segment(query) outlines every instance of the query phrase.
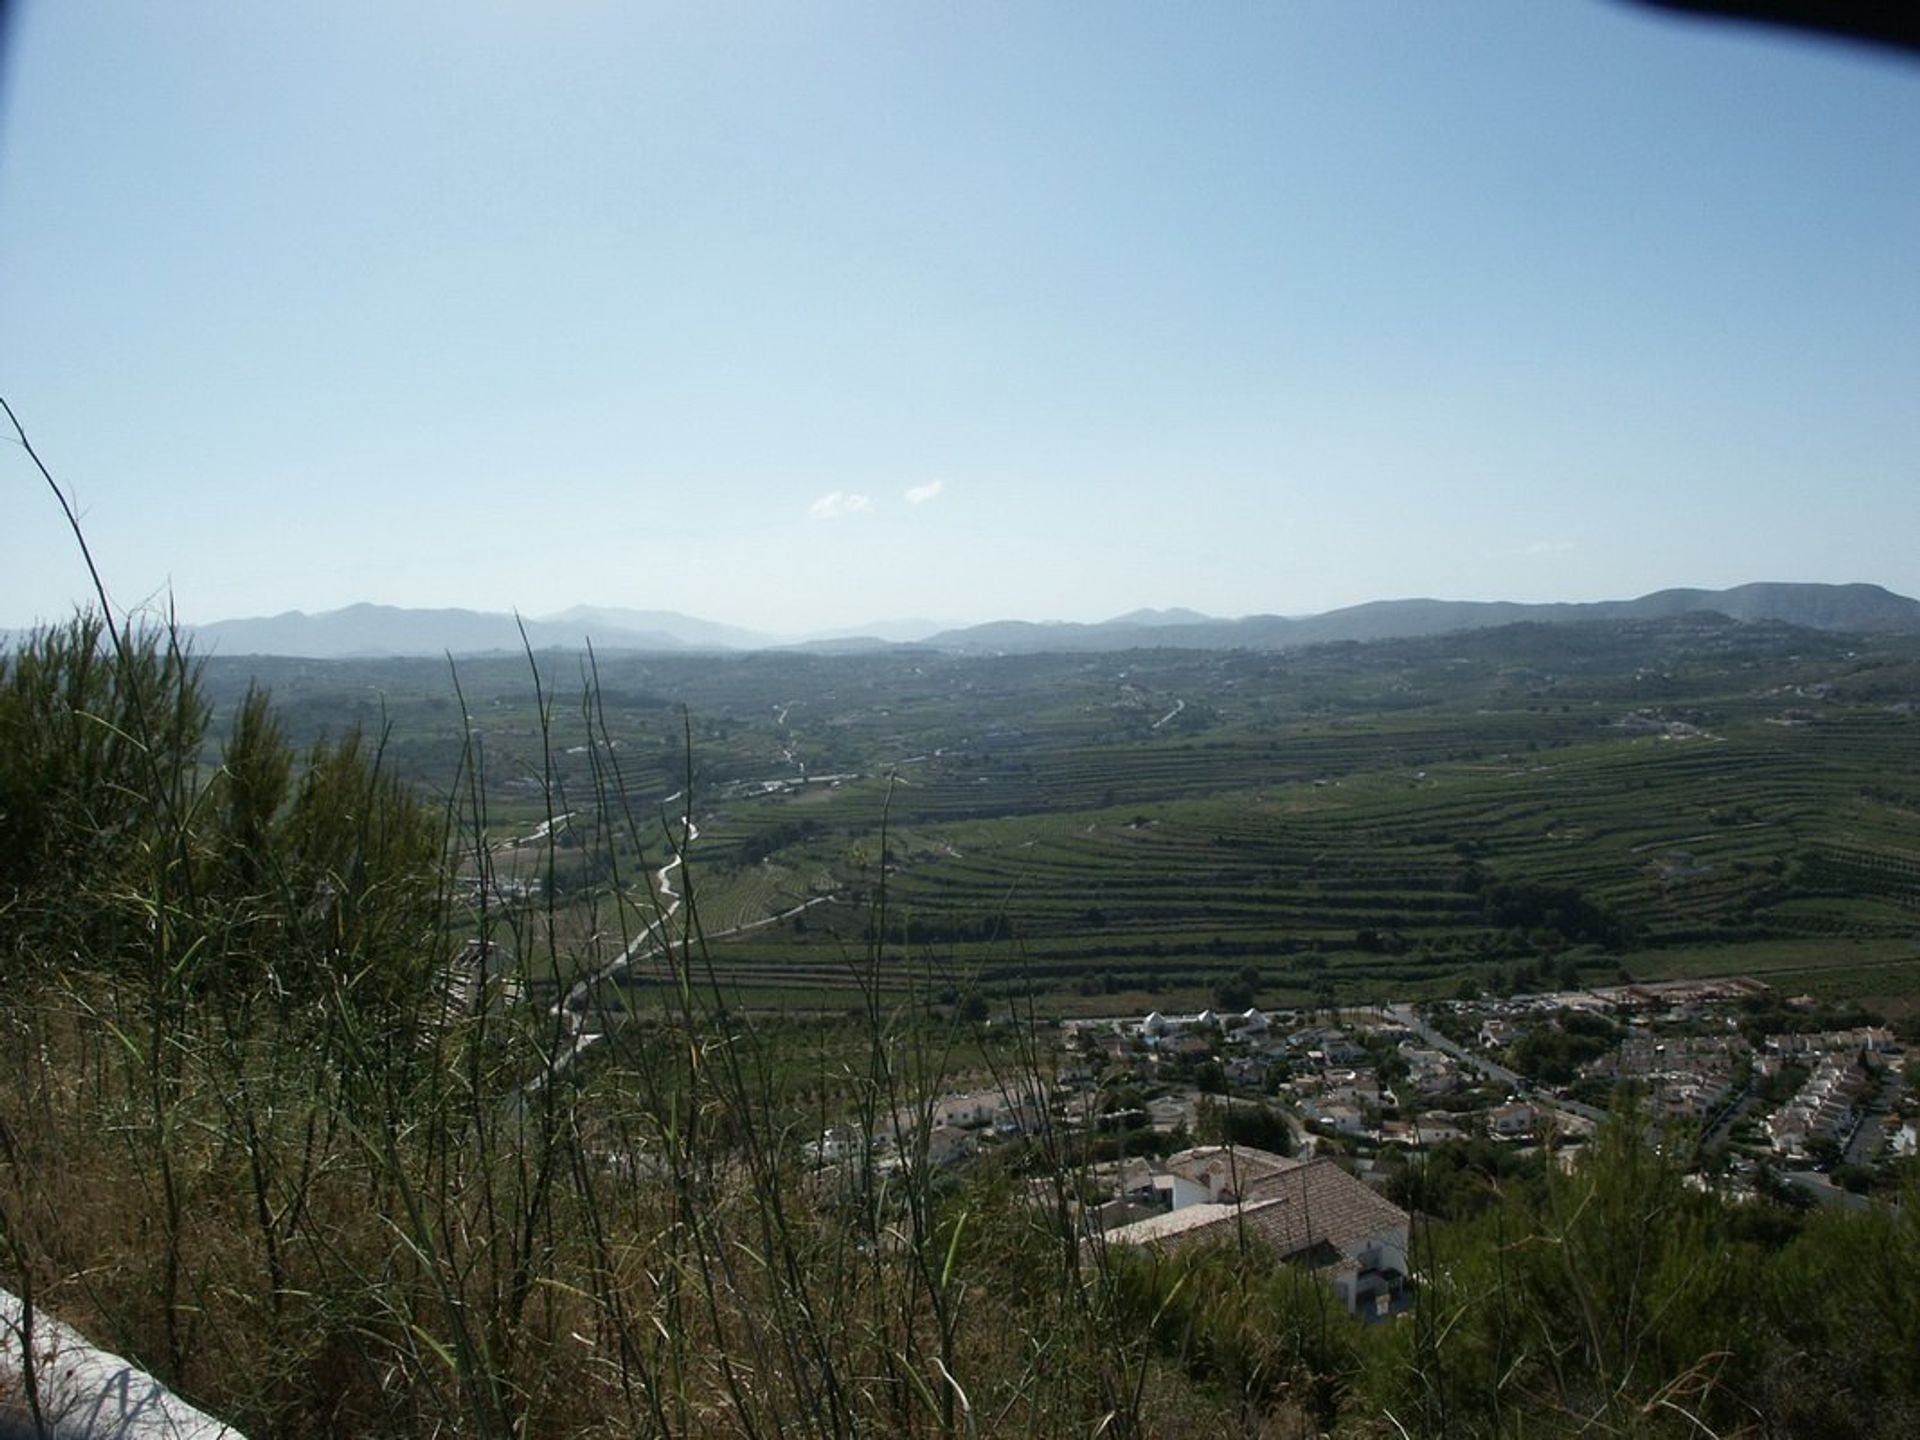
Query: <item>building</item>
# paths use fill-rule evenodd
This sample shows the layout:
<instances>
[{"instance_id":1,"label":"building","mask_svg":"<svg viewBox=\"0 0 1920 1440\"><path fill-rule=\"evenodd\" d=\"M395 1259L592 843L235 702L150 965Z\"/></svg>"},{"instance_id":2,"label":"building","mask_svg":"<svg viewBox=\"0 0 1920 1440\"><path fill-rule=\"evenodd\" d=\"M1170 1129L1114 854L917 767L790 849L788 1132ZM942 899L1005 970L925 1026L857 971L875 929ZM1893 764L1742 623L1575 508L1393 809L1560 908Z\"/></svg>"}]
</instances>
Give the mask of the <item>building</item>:
<instances>
[{"instance_id":1,"label":"building","mask_svg":"<svg viewBox=\"0 0 1920 1440\"><path fill-rule=\"evenodd\" d=\"M1173 1179L1172 1204L1176 1210L1199 1204L1232 1202L1257 1193L1260 1185L1275 1176L1300 1167L1306 1162L1252 1147L1210 1145L1191 1148L1168 1157L1164 1164L1164 1172Z\"/></svg>"},{"instance_id":2,"label":"building","mask_svg":"<svg viewBox=\"0 0 1920 1440\"><path fill-rule=\"evenodd\" d=\"M1147 1247L1169 1253L1208 1243L1258 1245L1282 1260L1303 1265L1326 1277L1346 1308L1369 1319L1389 1313L1405 1301L1409 1216L1326 1157L1302 1162L1241 1146L1229 1153L1215 1146L1212 1153L1189 1151L1168 1161L1177 1181L1173 1211L1117 1227L1099 1238L1104 1244ZM1181 1204L1180 1196L1195 1193L1232 1197Z\"/></svg>"},{"instance_id":3,"label":"building","mask_svg":"<svg viewBox=\"0 0 1920 1440\"><path fill-rule=\"evenodd\" d=\"M1525 1102L1511 1102L1487 1111L1487 1128L1492 1137L1506 1139L1532 1138L1538 1125L1539 1114L1535 1106Z\"/></svg>"}]
</instances>

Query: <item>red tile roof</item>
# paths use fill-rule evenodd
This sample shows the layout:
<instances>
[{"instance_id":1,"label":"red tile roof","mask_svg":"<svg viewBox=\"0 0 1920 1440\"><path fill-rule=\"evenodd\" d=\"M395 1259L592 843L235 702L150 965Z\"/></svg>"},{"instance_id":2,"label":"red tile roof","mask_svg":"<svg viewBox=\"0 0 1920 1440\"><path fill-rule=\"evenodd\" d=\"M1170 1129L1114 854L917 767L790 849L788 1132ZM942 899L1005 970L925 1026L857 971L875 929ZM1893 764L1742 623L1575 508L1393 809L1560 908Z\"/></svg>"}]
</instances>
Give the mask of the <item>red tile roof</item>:
<instances>
[{"instance_id":1,"label":"red tile roof","mask_svg":"<svg viewBox=\"0 0 1920 1440\"><path fill-rule=\"evenodd\" d=\"M1330 1159L1321 1158L1274 1172L1248 1186L1249 1193L1241 1203L1194 1205L1109 1231L1102 1237L1107 1243L1156 1245L1172 1251L1192 1244L1239 1238L1271 1246L1282 1259L1325 1245L1338 1250L1408 1227L1408 1214L1344 1171Z\"/></svg>"}]
</instances>

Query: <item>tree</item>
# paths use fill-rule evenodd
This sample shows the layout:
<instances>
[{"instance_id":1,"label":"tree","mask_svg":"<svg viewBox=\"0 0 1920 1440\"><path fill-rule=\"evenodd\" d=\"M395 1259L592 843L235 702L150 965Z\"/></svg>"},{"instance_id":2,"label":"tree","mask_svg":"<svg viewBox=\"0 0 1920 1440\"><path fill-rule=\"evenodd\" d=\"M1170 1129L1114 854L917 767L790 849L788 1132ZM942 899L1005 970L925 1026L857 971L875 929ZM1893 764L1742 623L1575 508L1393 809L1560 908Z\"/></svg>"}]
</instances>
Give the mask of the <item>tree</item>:
<instances>
[{"instance_id":1,"label":"tree","mask_svg":"<svg viewBox=\"0 0 1920 1440\"><path fill-rule=\"evenodd\" d=\"M1223 1010L1239 1011L1250 1008L1255 1002L1260 978L1258 970L1251 966L1246 966L1232 976L1221 977L1214 989L1215 1004Z\"/></svg>"},{"instance_id":2,"label":"tree","mask_svg":"<svg viewBox=\"0 0 1920 1440\"><path fill-rule=\"evenodd\" d=\"M209 710L199 692L199 664L162 632L125 629L115 635L93 614L30 635L10 658L0 654L0 965L9 970L23 962L23 944L43 954L80 952L104 957L145 930L126 904L129 893L151 893L156 875L173 887L190 888L188 815Z\"/></svg>"},{"instance_id":3,"label":"tree","mask_svg":"<svg viewBox=\"0 0 1920 1440\"><path fill-rule=\"evenodd\" d=\"M298 763L263 691L251 691L237 710L218 770L205 776L199 762L211 712L200 691L200 666L170 632L124 630L116 636L88 614L37 634L0 668L0 971L14 976L35 957L56 955L140 973L180 994L262 986L294 999L327 994L340 982L361 1002L416 1007L442 941L445 844L437 820L380 762L358 733L318 745Z\"/></svg>"},{"instance_id":4,"label":"tree","mask_svg":"<svg viewBox=\"0 0 1920 1440\"><path fill-rule=\"evenodd\" d=\"M1196 1107L1196 1135L1202 1143L1227 1144L1256 1148L1282 1155L1291 1155L1293 1147L1293 1133L1284 1115L1275 1108L1260 1102L1203 1095Z\"/></svg>"}]
</instances>

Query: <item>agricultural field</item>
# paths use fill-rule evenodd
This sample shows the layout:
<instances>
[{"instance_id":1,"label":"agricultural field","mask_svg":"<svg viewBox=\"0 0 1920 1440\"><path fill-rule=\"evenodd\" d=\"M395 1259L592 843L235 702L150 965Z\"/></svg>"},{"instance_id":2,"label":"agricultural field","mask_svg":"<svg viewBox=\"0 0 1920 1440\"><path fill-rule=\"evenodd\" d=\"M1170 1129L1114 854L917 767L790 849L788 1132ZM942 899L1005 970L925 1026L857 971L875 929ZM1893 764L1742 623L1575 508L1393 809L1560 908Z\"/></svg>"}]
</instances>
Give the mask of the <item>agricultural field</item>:
<instances>
[{"instance_id":1,"label":"agricultural field","mask_svg":"<svg viewBox=\"0 0 1920 1440\"><path fill-rule=\"evenodd\" d=\"M268 687L297 743L359 725L383 741L382 761L447 807L471 874L484 865L514 905L548 907L586 967L619 946L606 919L614 891L645 901L685 836L684 862L667 880L680 923L705 936L710 979L739 1004L843 1012L876 988L903 1002L1000 1006L1017 994L1056 1014L1255 1000L1265 1005L1416 997L1620 978L1748 972L1789 988L1910 1006L1920 988L1920 639L1843 636L1700 616L1657 622L1506 629L1285 652L1173 651L969 658L907 647L850 655L570 656L332 662L213 657L205 675L217 707L230 712L250 681ZM652 983L638 962L620 983Z\"/></svg>"}]
</instances>

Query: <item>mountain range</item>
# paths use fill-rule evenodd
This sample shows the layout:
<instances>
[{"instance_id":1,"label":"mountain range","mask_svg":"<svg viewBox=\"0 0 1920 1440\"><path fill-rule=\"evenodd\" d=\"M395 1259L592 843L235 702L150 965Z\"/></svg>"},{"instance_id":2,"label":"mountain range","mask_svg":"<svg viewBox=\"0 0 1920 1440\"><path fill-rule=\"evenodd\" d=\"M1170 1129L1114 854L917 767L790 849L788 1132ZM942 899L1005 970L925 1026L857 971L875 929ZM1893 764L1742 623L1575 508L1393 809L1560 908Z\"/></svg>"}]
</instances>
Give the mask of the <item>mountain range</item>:
<instances>
[{"instance_id":1,"label":"mountain range","mask_svg":"<svg viewBox=\"0 0 1920 1440\"><path fill-rule=\"evenodd\" d=\"M906 620L805 637L781 637L665 611L582 606L535 619L462 609L411 609L365 603L315 615L296 611L270 617L227 620L192 627L197 648L227 655L256 654L319 658L488 653L519 650L524 643L536 649L596 647L607 651L712 652L783 648L850 652L907 643L962 653L1035 653L1047 651L1109 651L1145 647L1280 649L1318 643L1422 636L1510 624L1659 619L1695 612L1718 613L1740 622L1769 621L1840 632L1920 631L1920 602L1872 584L1755 583L1722 590L1668 589L1625 601L1538 604L1411 599L1376 601L1303 617L1257 614L1228 620L1185 609L1137 610L1101 623L1002 621L945 630L929 620Z\"/></svg>"}]
</instances>

